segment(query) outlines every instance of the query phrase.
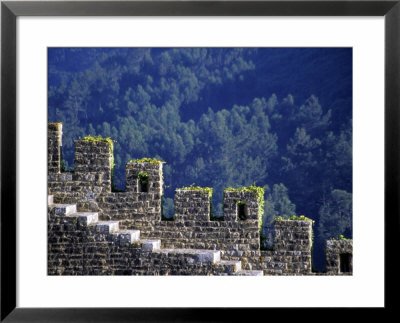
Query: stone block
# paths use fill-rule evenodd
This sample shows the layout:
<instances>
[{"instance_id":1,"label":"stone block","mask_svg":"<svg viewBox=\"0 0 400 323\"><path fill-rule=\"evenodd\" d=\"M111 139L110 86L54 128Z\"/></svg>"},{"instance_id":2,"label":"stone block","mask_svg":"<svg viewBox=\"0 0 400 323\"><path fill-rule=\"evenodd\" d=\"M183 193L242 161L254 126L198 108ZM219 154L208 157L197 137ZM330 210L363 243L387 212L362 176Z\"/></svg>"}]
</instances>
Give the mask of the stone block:
<instances>
[{"instance_id":1,"label":"stone block","mask_svg":"<svg viewBox=\"0 0 400 323\"><path fill-rule=\"evenodd\" d=\"M65 216L70 215L77 212L76 204L55 204L54 211L55 215L61 216Z\"/></svg>"},{"instance_id":2,"label":"stone block","mask_svg":"<svg viewBox=\"0 0 400 323\"><path fill-rule=\"evenodd\" d=\"M142 240L142 251L153 251L159 249L160 249L161 243L161 241L159 240Z\"/></svg>"},{"instance_id":3,"label":"stone block","mask_svg":"<svg viewBox=\"0 0 400 323\"><path fill-rule=\"evenodd\" d=\"M206 262L215 263L219 261L220 261L220 251L210 250L199 251L195 258L195 262L200 263Z\"/></svg>"},{"instance_id":4,"label":"stone block","mask_svg":"<svg viewBox=\"0 0 400 323\"><path fill-rule=\"evenodd\" d=\"M138 241L140 237L140 230L125 230L116 233L116 241L121 245L130 245L134 242Z\"/></svg>"},{"instance_id":5,"label":"stone block","mask_svg":"<svg viewBox=\"0 0 400 323\"><path fill-rule=\"evenodd\" d=\"M75 214L78 216L78 220L83 224L87 226L88 225L98 222L98 213L96 212L79 212Z\"/></svg>"},{"instance_id":6,"label":"stone block","mask_svg":"<svg viewBox=\"0 0 400 323\"><path fill-rule=\"evenodd\" d=\"M117 221L103 221L105 222L101 222L96 225L96 232L101 233L107 234L115 232L119 230L119 222Z\"/></svg>"},{"instance_id":7,"label":"stone block","mask_svg":"<svg viewBox=\"0 0 400 323\"><path fill-rule=\"evenodd\" d=\"M241 261L237 261L231 260L233 261L225 260L221 260L219 264L225 267L229 267L227 268L227 272L231 272L234 273L238 272L242 270L241 263Z\"/></svg>"},{"instance_id":8,"label":"stone block","mask_svg":"<svg viewBox=\"0 0 400 323\"><path fill-rule=\"evenodd\" d=\"M238 276L264 276L263 270L241 270L234 275Z\"/></svg>"}]
</instances>

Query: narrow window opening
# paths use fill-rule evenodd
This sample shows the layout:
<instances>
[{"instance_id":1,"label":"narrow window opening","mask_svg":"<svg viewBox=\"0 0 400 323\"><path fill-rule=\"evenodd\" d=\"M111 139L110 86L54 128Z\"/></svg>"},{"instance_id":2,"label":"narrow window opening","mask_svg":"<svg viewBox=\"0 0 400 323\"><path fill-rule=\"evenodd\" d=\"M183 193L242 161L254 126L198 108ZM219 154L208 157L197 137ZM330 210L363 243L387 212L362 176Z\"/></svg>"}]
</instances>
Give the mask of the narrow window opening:
<instances>
[{"instance_id":1,"label":"narrow window opening","mask_svg":"<svg viewBox=\"0 0 400 323\"><path fill-rule=\"evenodd\" d=\"M166 197L162 196L161 201L161 220L164 221L174 221L176 217L174 210L174 203L173 199L169 198L164 198Z\"/></svg>"},{"instance_id":2,"label":"narrow window opening","mask_svg":"<svg viewBox=\"0 0 400 323\"><path fill-rule=\"evenodd\" d=\"M344 254L340 254L340 272L345 273L351 272L351 254L349 253L342 253Z\"/></svg>"},{"instance_id":3,"label":"narrow window opening","mask_svg":"<svg viewBox=\"0 0 400 323\"><path fill-rule=\"evenodd\" d=\"M148 193L148 183L139 182L140 186L139 184L139 192L144 192Z\"/></svg>"},{"instance_id":4,"label":"narrow window opening","mask_svg":"<svg viewBox=\"0 0 400 323\"><path fill-rule=\"evenodd\" d=\"M247 218L247 213L246 204L242 202L238 202L237 205L237 215L239 220L246 220Z\"/></svg>"},{"instance_id":5,"label":"narrow window opening","mask_svg":"<svg viewBox=\"0 0 400 323\"><path fill-rule=\"evenodd\" d=\"M148 173L144 172L140 172L138 175L138 190L139 192L143 192L148 193L149 191L149 186Z\"/></svg>"}]
</instances>

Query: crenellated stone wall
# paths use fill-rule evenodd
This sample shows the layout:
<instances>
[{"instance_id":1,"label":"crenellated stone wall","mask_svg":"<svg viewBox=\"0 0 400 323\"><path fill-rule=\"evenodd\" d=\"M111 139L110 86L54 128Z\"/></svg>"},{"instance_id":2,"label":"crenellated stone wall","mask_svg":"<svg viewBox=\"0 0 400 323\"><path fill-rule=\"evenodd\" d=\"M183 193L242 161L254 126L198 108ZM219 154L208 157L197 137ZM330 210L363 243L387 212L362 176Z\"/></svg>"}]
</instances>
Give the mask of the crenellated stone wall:
<instances>
[{"instance_id":1,"label":"crenellated stone wall","mask_svg":"<svg viewBox=\"0 0 400 323\"><path fill-rule=\"evenodd\" d=\"M126 168L127 180L125 192L112 192L111 188L112 180L112 147L109 141L95 140L76 140L75 145L75 168L73 172L66 172L54 171L48 173L48 195L54 195L55 202L64 204L75 203L81 211L98 212L100 219L107 220L115 219L124 220L123 226L127 228L132 226L134 220L147 219L143 225L145 230L150 232L154 229L149 221L161 219L162 175L162 164L140 163L127 163ZM141 170L149 173L149 192L140 192L138 188L138 174ZM48 127L49 137L54 138L61 136L61 127ZM59 154L60 149L55 149L53 144L52 149L49 148L49 154ZM50 156L49 160L57 159L57 157Z\"/></svg>"},{"instance_id":2,"label":"crenellated stone wall","mask_svg":"<svg viewBox=\"0 0 400 323\"><path fill-rule=\"evenodd\" d=\"M238 219L231 214L232 219L225 219L222 221L214 221L210 220L210 196L208 192L204 192L197 190L175 190L175 217L174 221L158 221L154 223L155 229L152 234L153 236L161 239L163 248L180 248L203 249L221 250L221 255L222 259L231 260L238 260L242 261L242 267L249 270L253 268L249 264L255 260L258 261L260 255L259 222L257 218L242 220ZM225 192L224 197L224 204L229 205L232 201L232 195L237 196L237 192ZM256 197L251 194L245 194L250 205L256 203Z\"/></svg>"},{"instance_id":3,"label":"crenellated stone wall","mask_svg":"<svg viewBox=\"0 0 400 323\"><path fill-rule=\"evenodd\" d=\"M175 216L173 222L162 219L162 202L163 188L162 163L153 161L131 162L126 163L126 190L122 192L112 192L112 146L109 141L95 140L75 140L75 170L71 172L61 172L61 146L62 126L58 124L48 124L48 195L52 197L48 212L49 274L111 275L118 274L136 275L179 274L217 275L256 273L262 272L266 275L311 275L312 221L275 220L273 250L260 250L259 202L255 193L247 190L225 190L223 197L223 220L215 221L211 216L211 191L187 188L175 190ZM348 249L329 247L329 271L337 272L336 254ZM59 211L69 205L75 205L73 212L67 216ZM142 240L131 240L139 234ZM153 251L155 240L158 247Z\"/></svg>"}]
</instances>

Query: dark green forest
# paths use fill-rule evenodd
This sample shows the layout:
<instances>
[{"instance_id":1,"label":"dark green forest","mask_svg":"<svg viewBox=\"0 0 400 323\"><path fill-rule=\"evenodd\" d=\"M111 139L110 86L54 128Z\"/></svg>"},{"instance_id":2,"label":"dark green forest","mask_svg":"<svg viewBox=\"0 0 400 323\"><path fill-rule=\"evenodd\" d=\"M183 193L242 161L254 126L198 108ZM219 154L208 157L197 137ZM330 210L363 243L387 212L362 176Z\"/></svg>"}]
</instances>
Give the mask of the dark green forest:
<instances>
[{"instance_id":1,"label":"dark green forest","mask_svg":"<svg viewBox=\"0 0 400 323\"><path fill-rule=\"evenodd\" d=\"M224 188L254 185L265 187L263 231L270 246L273 217L303 215L314 220L314 265L316 270L323 270L323 243L325 239L342 236L352 239L352 48L58 48L48 48L48 122L62 122L64 126L63 141L63 166L66 171L73 170L73 141L86 135L110 137L114 140L114 190L123 190L125 185L125 165L129 160L145 157L157 158L166 162L163 169L165 188L163 211L165 217L173 216L173 198L175 188L191 185L213 187L213 216L222 217L222 194Z\"/></svg>"}]
</instances>

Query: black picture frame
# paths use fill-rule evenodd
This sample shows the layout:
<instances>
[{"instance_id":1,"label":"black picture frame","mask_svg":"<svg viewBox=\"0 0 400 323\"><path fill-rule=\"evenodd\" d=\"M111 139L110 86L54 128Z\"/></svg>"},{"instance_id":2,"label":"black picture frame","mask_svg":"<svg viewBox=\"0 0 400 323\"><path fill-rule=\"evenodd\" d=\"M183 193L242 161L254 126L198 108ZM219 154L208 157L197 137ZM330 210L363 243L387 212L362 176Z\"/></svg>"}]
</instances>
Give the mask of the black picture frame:
<instances>
[{"instance_id":1,"label":"black picture frame","mask_svg":"<svg viewBox=\"0 0 400 323\"><path fill-rule=\"evenodd\" d=\"M398 244L395 239L399 236L399 207L400 151L399 147L400 93L400 0L390 1L270 1L266 0L254 1L194 1L26 1L1 1L1 286L1 321L8 322L162 322L244 321L249 321L265 319L266 311L276 311L284 315L293 315L288 309L224 308L179 308L179 304L174 308L26 308L17 308L16 261L16 164L17 160L16 151L16 19L20 16L384 16L385 24L385 191L385 308L367 309L370 317L374 313L382 320L382 315L396 310L396 299L395 292L399 286L399 280L395 262L398 255ZM325 308L331 318L335 318L337 310ZM320 319L324 319L326 314L313 314L321 315ZM294 308L290 310L296 311L301 310Z\"/></svg>"}]
</instances>

